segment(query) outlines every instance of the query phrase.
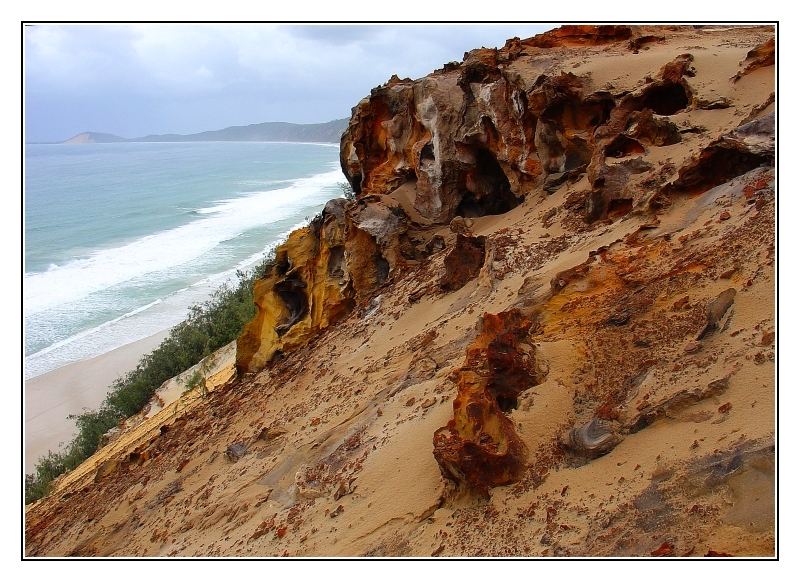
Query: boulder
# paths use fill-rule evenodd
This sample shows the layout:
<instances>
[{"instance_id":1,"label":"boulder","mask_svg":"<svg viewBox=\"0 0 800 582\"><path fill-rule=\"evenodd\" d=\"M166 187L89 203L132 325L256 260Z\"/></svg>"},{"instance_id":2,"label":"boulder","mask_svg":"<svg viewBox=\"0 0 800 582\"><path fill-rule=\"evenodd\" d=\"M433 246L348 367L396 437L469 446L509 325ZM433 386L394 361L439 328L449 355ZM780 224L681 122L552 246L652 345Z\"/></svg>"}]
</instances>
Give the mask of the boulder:
<instances>
[{"instance_id":1,"label":"boulder","mask_svg":"<svg viewBox=\"0 0 800 582\"><path fill-rule=\"evenodd\" d=\"M439 286L445 291L456 291L478 276L484 263L486 240L484 236L472 237L458 234L455 244L446 257L444 263L445 271L439 282Z\"/></svg>"}]
</instances>

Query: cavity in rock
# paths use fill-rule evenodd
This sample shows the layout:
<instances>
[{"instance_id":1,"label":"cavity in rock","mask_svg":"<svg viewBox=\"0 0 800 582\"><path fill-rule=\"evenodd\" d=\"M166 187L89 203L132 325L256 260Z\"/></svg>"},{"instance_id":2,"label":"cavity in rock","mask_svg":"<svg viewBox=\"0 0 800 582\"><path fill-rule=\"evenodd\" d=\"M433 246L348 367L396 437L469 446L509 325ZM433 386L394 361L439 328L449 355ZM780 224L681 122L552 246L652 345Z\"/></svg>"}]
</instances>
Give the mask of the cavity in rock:
<instances>
[{"instance_id":1,"label":"cavity in rock","mask_svg":"<svg viewBox=\"0 0 800 582\"><path fill-rule=\"evenodd\" d=\"M308 310L308 302L305 291L306 284L298 275L294 274L275 284L274 289L276 293L282 301L288 313L286 320L275 328L277 335L282 335L288 331L291 327L305 316Z\"/></svg>"}]
</instances>

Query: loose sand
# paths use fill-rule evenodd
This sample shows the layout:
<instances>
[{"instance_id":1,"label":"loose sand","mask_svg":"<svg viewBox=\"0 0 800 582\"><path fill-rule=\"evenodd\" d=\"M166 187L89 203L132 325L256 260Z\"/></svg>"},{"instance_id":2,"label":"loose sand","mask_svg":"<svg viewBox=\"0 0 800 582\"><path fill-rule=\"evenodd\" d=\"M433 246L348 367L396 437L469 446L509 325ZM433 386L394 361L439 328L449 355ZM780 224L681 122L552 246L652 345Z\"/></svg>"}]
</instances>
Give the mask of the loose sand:
<instances>
[{"instance_id":1,"label":"loose sand","mask_svg":"<svg viewBox=\"0 0 800 582\"><path fill-rule=\"evenodd\" d=\"M75 433L74 421L67 419L68 415L81 412L85 408L96 408L105 398L109 385L117 378L135 367L141 356L151 351L168 335L166 330L143 339L123 346L96 357L76 362L25 381L25 472L31 472L37 460L51 450L57 450L61 443L67 443Z\"/></svg>"}]
</instances>

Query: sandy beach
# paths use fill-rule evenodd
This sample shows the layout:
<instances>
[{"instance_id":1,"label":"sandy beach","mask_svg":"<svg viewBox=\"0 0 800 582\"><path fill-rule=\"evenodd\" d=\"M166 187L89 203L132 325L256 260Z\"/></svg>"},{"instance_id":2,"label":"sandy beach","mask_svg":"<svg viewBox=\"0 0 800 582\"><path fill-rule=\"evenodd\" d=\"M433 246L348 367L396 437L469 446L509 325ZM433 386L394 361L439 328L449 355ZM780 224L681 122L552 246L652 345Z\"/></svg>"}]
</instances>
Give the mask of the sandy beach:
<instances>
[{"instance_id":1,"label":"sandy beach","mask_svg":"<svg viewBox=\"0 0 800 582\"><path fill-rule=\"evenodd\" d=\"M68 415L81 412L85 408L95 408L103 401L110 385L116 378L133 368L142 356L157 347L167 334L167 330L121 347L96 357L76 362L27 380L25 386L25 472L31 472L37 460L51 450L57 450L60 444L67 442L72 438L75 428L74 421L67 419Z\"/></svg>"}]
</instances>

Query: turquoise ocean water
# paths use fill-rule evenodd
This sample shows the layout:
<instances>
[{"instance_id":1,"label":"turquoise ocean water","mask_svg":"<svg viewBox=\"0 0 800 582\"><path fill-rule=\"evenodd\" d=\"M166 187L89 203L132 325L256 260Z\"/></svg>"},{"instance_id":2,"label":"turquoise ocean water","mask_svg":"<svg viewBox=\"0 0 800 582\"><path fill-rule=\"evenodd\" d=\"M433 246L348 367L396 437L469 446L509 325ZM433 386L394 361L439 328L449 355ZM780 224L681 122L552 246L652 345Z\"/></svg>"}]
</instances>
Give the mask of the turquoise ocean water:
<instances>
[{"instance_id":1,"label":"turquoise ocean water","mask_svg":"<svg viewBox=\"0 0 800 582\"><path fill-rule=\"evenodd\" d=\"M217 287L233 277L236 270L252 267L280 240L319 211L327 200L341 195L336 183L344 181L338 163L338 146L325 144L208 142L202 143L47 145L26 145L24 318L27 379L66 364L97 355L168 328L185 318L187 306L207 298Z\"/></svg>"}]
</instances>

